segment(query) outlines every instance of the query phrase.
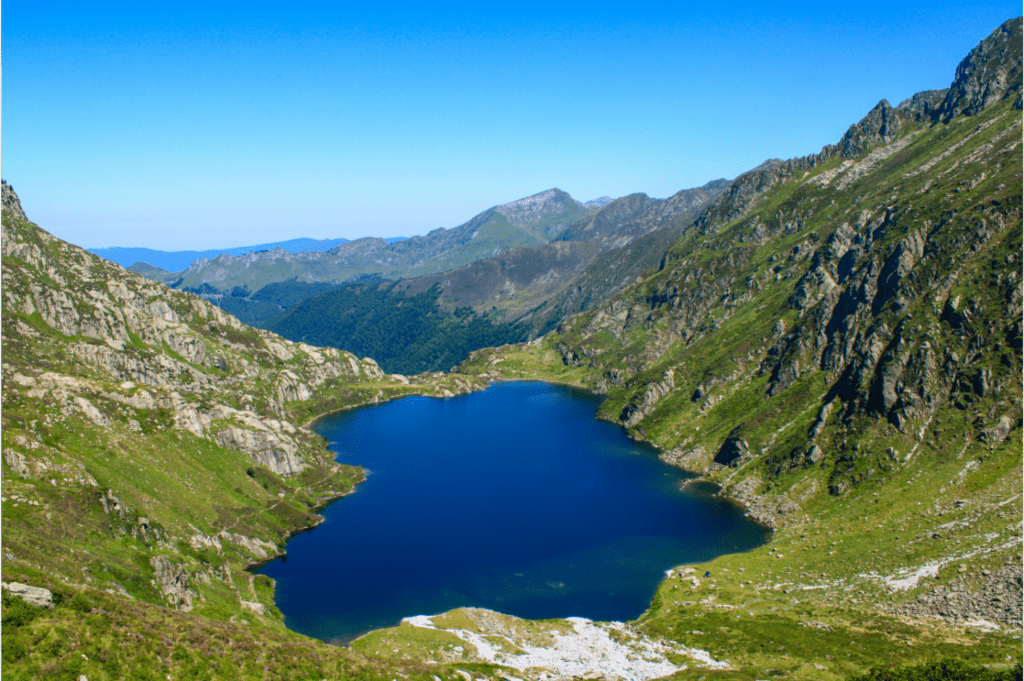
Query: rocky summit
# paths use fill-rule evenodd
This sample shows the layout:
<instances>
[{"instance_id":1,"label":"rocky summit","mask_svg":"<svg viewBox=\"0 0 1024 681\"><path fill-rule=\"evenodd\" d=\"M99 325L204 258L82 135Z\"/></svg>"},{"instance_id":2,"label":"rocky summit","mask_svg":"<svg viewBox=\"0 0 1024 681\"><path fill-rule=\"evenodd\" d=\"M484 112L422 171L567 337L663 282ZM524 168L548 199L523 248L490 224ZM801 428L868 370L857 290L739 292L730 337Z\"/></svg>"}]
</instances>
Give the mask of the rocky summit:
<instances>
[{"instance_id":1,"label":"rocky summit","mask_svg":"<svg viewBox=\"0 0 1024 681\"><path fill-rule=\"evenodd\" d=\"M130 678L589 679L846 679L869 670L952 658L1002 678L1019 678L1022 625L1022 183L1021 18L1006 22L963 60L949 89L922 92L894 107L884 99L834 144L806 157L769 161L734 180L660 202L640 194L612 201L570 224L601 250L576 255L573 284L534 310L541 335L528 342L477 350L453 372L405 376L384 373L374 360L252 329L194 294L169 289L54 238L29 221L11 187L3 183L2 452L4 677ZM415 612L400 626L368 633L346 650L302 637L286 629L269 579L245 569L280 553L288 535L319 523L316 508L354 489L362 469L336 464L306 423L325 412L412 394L449 396L517 377L564 382L606 395L599 415L658 447L664 460L701 476L697 484L743 504L750 516L775 530L767 546L668 571L646 612L631 623L594 623L577 618L531 622L469 607L434 616ZM483 213L477 226L502 232L535 217L561 195L554 190ZM551 260L572 255L571 239L546 244Z\"/></svg>"}]
</instances>

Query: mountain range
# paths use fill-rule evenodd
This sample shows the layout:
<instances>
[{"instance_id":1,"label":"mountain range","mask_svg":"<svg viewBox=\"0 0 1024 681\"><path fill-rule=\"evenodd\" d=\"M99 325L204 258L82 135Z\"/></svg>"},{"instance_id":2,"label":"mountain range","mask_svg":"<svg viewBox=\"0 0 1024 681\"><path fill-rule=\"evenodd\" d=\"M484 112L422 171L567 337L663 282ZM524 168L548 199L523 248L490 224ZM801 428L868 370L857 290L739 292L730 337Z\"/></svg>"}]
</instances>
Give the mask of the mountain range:
<instances>
[{"instance_id":1,"label":"mountain range","mask_svg":"<svg viewBox=\"0 0 1024 681\"><path fill-rule=\"evenodd\" d=\"M660 200L633 194L594 210L555 190L486 211L461 227L394 244L349 242L316 257L378 253L381 264L417 277L355 281L344 302L392 319L395 309L419 307L423 333L437 339L503 315L527 334L523 341L476 349L451 372L390 375L373 359L252 328L193 292L172 289L59 240L29 221L11 187L2 184L3 266L3 654L5 678L343 678L392 679L606 678L608 654L579 620L527 621L469 607L369 633L344 650L288 632L274 602L273 582L245 569L280 552L290 534L318 523L317 508L355 488L364 471L336 463L306 424L320 413L416 394L450 398L499 380L540 379L577 386L605 395L598 417L614 422L774 531L767 546L669 571L643 615L627 625L595 625L623 647L631 678L654 678L640 662L667 649L676 679L888 679L944 665L964 678L1019 679L1022 620L1022 417L1024 413L1021 18L1004 23L965 57L948 89L923 92L894 107L883 100L837 142L805 157L772 160L738 177ZM238 259L221 256L194 269L190 287L248 295L231 268ZM285 314L340 302L338 288L300 299ZM318 281L275 279L281 300ZM287 271L300 257L242 256ZM356 336L386 327L356 314ZM566 662L570 647L589 667ZM534 666L516 666L527 650Z\"/></svg>"},{"instance_id":2,"label":"mountain range","mask_svg":"<svg viewBox=\"0 0 1024 681\"><path fill-rule=\"evenodd\" d=\"M596 264L597 275L590 268L604 253L615 251L654 232L653 241L667 245L675 232L729 184L721 179L696 189L683 190L665 201L634 193L589 210L560 190L551 190L485 211L455 230L436 230L425 237L415 237L382 254L379 243L366 240L355 241L323 254L306 254L294 257L278 251L235 258L220 257L209 263L198 260L184 275L194 270L204 279L195 287L196 278L133 266L132 270L203 297L248 323L272 330L292 340L323 344L358 353L373 351L386 370L413 372L447 370L470 352L493 341L516 342L550 329L560 319L549 305L584 273L588 282L606 272L603 261ZM371 345L351 314L339 314L334 310L371 290L361 279L401 279L383 298L373 293L373 305L391 308L390 313L408 317L407 310L398 311L407 296L417 296L426 313L462 338L440 354L416 345L423 336L397 331ZM589 292L588 299L602 299L613 292L632 269ZM496 228L518 230L520 246L514 239L492 248ZM406 278L415 272L393 268L418 257L416 269L435 269L438 273ZM370 303L364 300L355 305L361 309ZM326 273L350 277L330 279ZM253 291L258 282L271 282ZM392 364L392 358L402 358L401 364Z\"/></svg>"},{"instance_id":3,"label":"mountain range","mask_svg":"<svg viewBox=\"0 0 1024 681\"><path fill-rule=\"evenodd\" d=\"M348 241L344 239L321 239L300 238L283 241L256 245L199 251L190 250L174 251L167 251L138 247L112 247L87 249L92 253L128 268L134 265L143 266L140 273L150 272L157 275L163 272L174 272L186 269L190 264L199 259L212 259L222 254L236 256L278 248L291 253L326 251ZM155 269L150 269L143 267L148 266Z\"/></svg>"}]
</instances>

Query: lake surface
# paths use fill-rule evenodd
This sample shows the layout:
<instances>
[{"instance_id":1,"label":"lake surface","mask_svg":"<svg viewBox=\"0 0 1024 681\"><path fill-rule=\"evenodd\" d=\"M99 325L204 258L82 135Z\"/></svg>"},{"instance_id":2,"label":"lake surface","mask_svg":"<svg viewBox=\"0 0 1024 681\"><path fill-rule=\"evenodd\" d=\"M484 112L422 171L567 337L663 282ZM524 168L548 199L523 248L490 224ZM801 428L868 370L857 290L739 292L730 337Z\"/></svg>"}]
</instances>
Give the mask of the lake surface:
<instances>
[{"instance_id":1,"label":"lake surface","mask_svg":"<svg viewBox=\"0 0 1024 681\"><path fill-rule=\"evenodd\" d=\"M483 607L527 618L580 616L596 620L631 620L643 614L667 568L752 548L766 541L768 530L744 518L738 506L712 496L714 486L697 483L679 491L688 474L659 462L653 448L631 442L618 426L594 419L601 398L572 388L533 382L495 384L485 391L447 399L413 397L331 415L318 421L313 428L325 438L341 463L364 465L368 478L350 495L324 509L325 523L290 540L286 556L259 570L277 580L277 603L291 629L321 639L344 643L370 629L395 625L405 616L439 613L460 606Z\"/></svg>"}]
</instances>

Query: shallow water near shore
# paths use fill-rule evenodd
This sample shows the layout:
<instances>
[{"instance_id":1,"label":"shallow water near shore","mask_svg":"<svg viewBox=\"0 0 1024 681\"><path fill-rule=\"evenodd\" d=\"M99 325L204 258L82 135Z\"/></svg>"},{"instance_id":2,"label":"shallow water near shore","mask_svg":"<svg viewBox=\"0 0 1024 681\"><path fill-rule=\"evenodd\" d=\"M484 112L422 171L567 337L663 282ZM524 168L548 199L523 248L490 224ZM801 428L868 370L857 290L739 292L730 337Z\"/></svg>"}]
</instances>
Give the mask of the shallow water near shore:
<instances>
[{"instance_id":1,"label":"shallow water near shore","mask_svg":"<svg viewBox=\"0 0 1024 681\"><path fill-rule=\"evenodd\" d=\"M363 465L368 478L350 495L324 509L325 523L290 540L286 558L274 561L259 570L277 580L277 604L292 630L342 644L371 629L395 625L405 616L439 613L460 606L483 607L526 618L583 617L596 620L631 620L643 614L667 568L753 548L767 540L768 530L746 519L738 506L712 496L711 486L697 483L680 490L688 475L659 461L653 448L630 441L618 426L594 419L600 397L572 388L535 382L496 384L484 391L447 399L413 397L330 415L313 424L342 463Z\"/></svg>"}]
</instances>

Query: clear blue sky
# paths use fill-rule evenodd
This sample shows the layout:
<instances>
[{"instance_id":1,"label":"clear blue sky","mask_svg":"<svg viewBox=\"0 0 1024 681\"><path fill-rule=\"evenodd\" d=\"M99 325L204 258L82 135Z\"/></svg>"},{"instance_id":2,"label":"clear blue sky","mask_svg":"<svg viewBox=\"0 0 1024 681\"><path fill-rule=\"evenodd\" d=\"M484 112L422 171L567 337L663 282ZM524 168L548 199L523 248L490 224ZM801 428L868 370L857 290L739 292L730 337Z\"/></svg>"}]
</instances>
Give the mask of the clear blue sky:
<instances>
[{"instance_id":1,"label":"clear blue sky","mask_svg":"<svg viewBox=\"0 0 1024 681\"><path fill-rule=\"evenodd\" d=\"M410 235L459 224L483 209L557 186L581 200L642 191L659 198L715 178L735 176L768 158L802 156L834 141L883 97L894 105L919 90L947 87L961 58L1003 21L1020 14L1020 2L861 2L835 8L832 3L711 3L527 4L448 6L352 3L175 1L153 9L146 3L54 3L43 0L10 0L3 5L2 174L17 190L29 217L61 238L86 247L129 246L175 249L227 247L294 238Z\"/></svg>"}]
</instances>

